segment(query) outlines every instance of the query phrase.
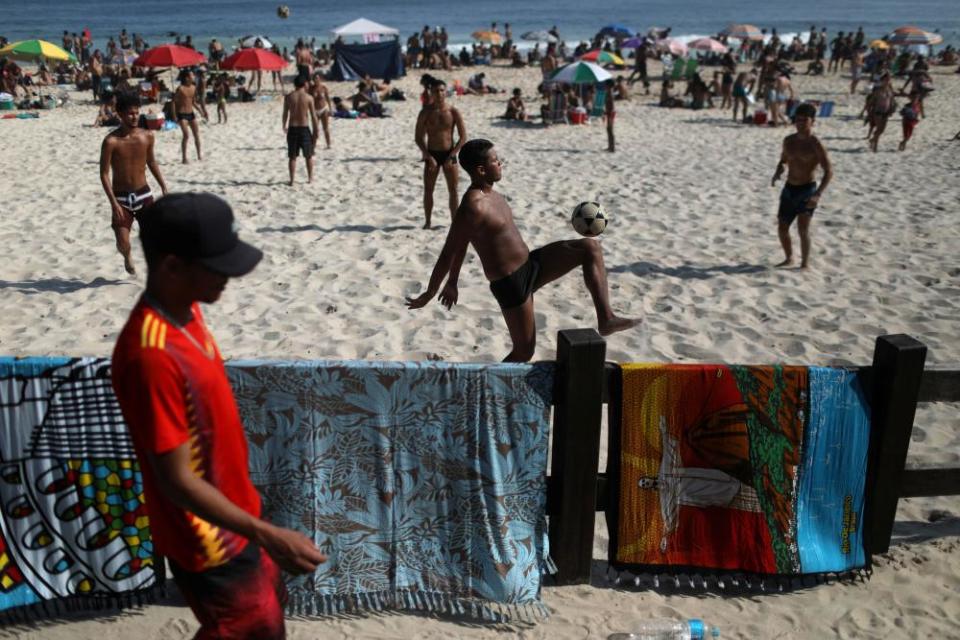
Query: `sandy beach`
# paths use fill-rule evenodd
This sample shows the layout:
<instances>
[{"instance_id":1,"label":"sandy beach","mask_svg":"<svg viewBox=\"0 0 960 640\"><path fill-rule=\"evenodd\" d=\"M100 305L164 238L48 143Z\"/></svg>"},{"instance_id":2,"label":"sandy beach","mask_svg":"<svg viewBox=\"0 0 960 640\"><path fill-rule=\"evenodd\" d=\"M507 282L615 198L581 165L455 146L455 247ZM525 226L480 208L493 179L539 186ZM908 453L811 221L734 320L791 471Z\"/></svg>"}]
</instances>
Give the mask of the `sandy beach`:
<instances>
[{"instance_id":1,"label":"sandy beach","mask_svg":"<svg viewBox=\"0 0 960 640\"><path fill-rule=\"evenodd\" d=\"M835 177L814 217L812 270L773 269L783 256L775 232L779 189L769 186L786 129L733 124L729 111L657 108L656 91L617 105L617 153L607 153L603 124L544 127L499 121L507 95L451 98L464 115L469 136L490 138L506 162L501 189L530 248L575 235L567 219L577 202L597 199L614 218L602 241L615 310L644 317L643 327L608 338L607 359L619 361L822 364L869 364L876 335L908 333L928 345L927 366L960 365L960 141L948 142L960 128L960 74L933 67L935 89L906 152L898 153L900 116L894 116L876 154L869 152L859 114L864 96L850 96L848 75L793 79L800 98L836 101L833 117L816 120L815 129L833 159ZM395 82L409 100L389 103L391 118L332 121L333 149L318 151L315 182L307 186L302 162L296 186L288 188L281 99L229 105L229 125L203 124L204 161L179 164L180 132L157 132L156 152L167 182L173 191L211 191L229 200L238 216L242 236L265 251L265 259L252 275L230 283L220 303L204 310L225 358L246 358L495 361L509 351L509 337L474 253L469 255L461 274L460 302L451 312L436 304L410 312L403 300L424 288L450 222L442 183L436 193L435 230L423 231L421 164L413 139L420 71ZM492 626L399 614L288 621L290 638L602 638L648 616L699 617L720 627L724 638L869 638L960 637L960 500L940 498L902 500L890 553L877 557L870 581L819 586L785 593L614 586L606 581L607 529L598 515L593 584L543 589L551 617L537 625ZM99 147L107 129L88 127L96 112L88 94L73 93L69 107L43 112L38 120L0 120L0 239L7 248L0 270L0 354L106 356L144 284L145 264L134 232L137 279L126 276L110 230L110 210L98 178ZM109 616L73 616L38 626L1 629L0 637L63 639L190 638L198 625L171 585L170 597L158 604ZM582 278L574 273L536 294L537 360L554 358L557 330L597 326ZM918 410L908 466L956 466L960 458L960 419L954 406L933 403ZM487 69L489 85L521 88L531 111L537 109L538 70ZM353 93L348 83L330 83L331 96ZM469 71L434 73L465 82ZM469 179L461 172L461 195Z\"/></svg>"}]
</instances>

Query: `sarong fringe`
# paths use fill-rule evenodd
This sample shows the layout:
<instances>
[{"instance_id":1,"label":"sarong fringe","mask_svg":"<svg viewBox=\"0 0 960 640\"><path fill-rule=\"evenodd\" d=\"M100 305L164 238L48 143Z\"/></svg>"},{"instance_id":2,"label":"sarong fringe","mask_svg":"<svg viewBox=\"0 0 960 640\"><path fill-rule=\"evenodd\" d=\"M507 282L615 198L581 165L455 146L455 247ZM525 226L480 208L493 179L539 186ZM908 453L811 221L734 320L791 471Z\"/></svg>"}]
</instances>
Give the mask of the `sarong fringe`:
<instances>
[{"instance_id":1,"label":"sarong fringe","mask_svg":"<svg viewBox=\"0 0 960 640\"><path fill-rule=\"evenodd\" d=\"M539 602L522 604L486 602L471 598L434 590L400 589L395 591L383 591L332 595L292 594L288 597L286 611L289 615L309 617L325 616L366 611L382 611L386 609L413 610L433 613L462 616L495 623L519 621L524 622L537 622L550 616L546 606Z\"/></svg>"}]
</instances>

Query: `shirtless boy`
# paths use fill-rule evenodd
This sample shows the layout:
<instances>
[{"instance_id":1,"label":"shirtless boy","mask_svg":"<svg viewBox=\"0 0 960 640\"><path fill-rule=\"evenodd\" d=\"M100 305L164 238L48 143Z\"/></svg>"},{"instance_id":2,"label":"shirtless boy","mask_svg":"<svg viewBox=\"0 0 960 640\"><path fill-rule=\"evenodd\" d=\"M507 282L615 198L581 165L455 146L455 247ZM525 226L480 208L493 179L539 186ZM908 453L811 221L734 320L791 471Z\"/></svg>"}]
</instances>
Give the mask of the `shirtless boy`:
<instances>
[{"instance_id":1,"label":"shirtless boy","mask_svg":"<svg viewBox=\"0 0 960 640\"><path fill-rule=\"evenodd\" d=\"M140 114L138 97L122 92L117 99L117 110L120 120L120 126L106 136L102 144L100 159L100 179L112 209L112 227L115 235L117 248L123 257L126 271L132 275L136 273L131 256L130 232L134 221L141 210L153 202L153 196L146 178L146 168L148 167L159 185L163 194L167 194L167 187L154 154L154 137L152 132L137 127Z\"/></svg>"},{"instance_id":2,"label":"shirtless boy","mask_svg":"<svg viewBox=\"0 0 960 640\"><path fill-rule=\"evenodd\" d=\"M446 103L446 86L443 80L436 79L428 88L432 99L429 107L425 104L418 117L415 132L415 142L421 151L424 164L424 193L423 202L425 217L424 229L430 229L433 206L433 193L439 173L442 169L448 189L451 216L455 216L458 205L458 178L457 155L466 138L466 128L462 117L458 110ZM453 143L454 128L457 132L457 142Z\"/></svg>"},{"instance_id":3,"label":"shirtless boy","mask_svg":"<svg viewBox=\"0 0 960 640\"><path fill-rule=\"evenodd\" d=\"M797 132L786 137L783 142L782 153L771 183L773 187L783 173L784 165L788 167L787 181L781 192L778 216L778 235L785 254L785 260L775 266L781 267L792 264L793 256L789 229L794 220L798 218L798 227L801 243L801 269L807 269L809 265L810 243L809 231L812 217L821 196L833 178L832 166L826 150L812 132L816 111L813 105L805 103L798 106L795 112L795 124ZM814 179L816 168L822 166L823 176L819 188Z\"/></svg>"},{"instance_id":4,"label":"shirtless boy","mask_svg":"<svg viewBox=\"0 0 960 640\"><path fill-rule=\"evenodd\" d=\"M333 109L333 105L329 93L328 89L323 82L321 73L316 73L313 77L313 81L311 85L310 92L313 97L315 110L322 126L324 136L327 150L331 148L331 140L329 124Z\"/></svg>"},{"instance_id":5,"label":"shirtless boy","mask_svg":"<svg viewBox=\"0 0 960 640\"><path fill-rule=\"evenodd\" d=\"M617 317L611 308L602 251L599 243L592 239L568 240L555 242L530 252L514 222L511 208L501 194L494 191L494 186L501 178L501 163L491 141L476 139L465 143L460 153L459 162L471 177L471 183L453 220L444 245L424 293L414 298L407 298L407 306L413 310L423 307L440 292L439 301L449 309L457 302L459 272L469 244L476 250L492 293L500 305L512 342L512 349L504 361L525 362L532 358L535 350L536 332L533 292L580 266L594 304L600 333L605 336L635 326L640 320ZM445 277L446 283L441 292L440 286Z\"/></svg>"},{"instance_id":6,"label":"shirtless boy","mask_svg":"<svg viewBox=\"0 0 960 640\"><path fill-rule=\"evenodd\" d=\"M282 117L283 129L287 138L289 177L289 185L293 187L295 174L297 156L302 152L307 166L308 182L312 182L314 164L313 160L314 150L319 134L318 120L314 104L314 98L306 90L307 78L299 74L294 80L295 90L285 97Z\"/></svg>"},{"instance_id":7,"label":"shirtless boy","mask_svg":"<svg viewBox=\"0 0 960 640\"><path fill-rule=\"evenodd\" d=\"M181 83L174 94L173 101L174 117L181 129L182 133L181 151L183 164L188 164L187 149L191 131L194 137L197 159L201 161L201 143L199 133L199 128L194 110L195 103L197 99L197 88L194 81L194 73L188 70L181 73Z\"/></svg>"}]
</instances>

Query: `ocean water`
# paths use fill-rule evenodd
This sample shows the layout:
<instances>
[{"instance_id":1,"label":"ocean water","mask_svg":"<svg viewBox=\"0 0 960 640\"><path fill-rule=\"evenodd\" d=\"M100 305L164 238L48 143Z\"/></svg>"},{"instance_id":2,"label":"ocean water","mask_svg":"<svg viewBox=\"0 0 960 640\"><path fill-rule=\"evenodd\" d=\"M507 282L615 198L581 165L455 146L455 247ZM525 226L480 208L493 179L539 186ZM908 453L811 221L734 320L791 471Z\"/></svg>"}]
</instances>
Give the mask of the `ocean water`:
<instances>
[{"instance_id":1,"label":"ocean water","mask_svg":"<svg viewBox=\"0 0 960 640\"><path fill-rule=\"evenodd\" d=\"M275 12L280 1L262 0L69 0L0 0L4 16L0 24L0 34L12 40L39 37L58 43L64 29L75 33L89 27L99 48L122 28L142 34L151 45L172 41L174 34L192 35L195 43L203 49L213 36L230 45L244 35L263 34L283 46L291 46L298 37L316 37L318 43L330 41L330 30L361 16L400 29L402 40L425 25L446 26L452 46L470 42L470 32L489 28L491 21L497 21L501 32L505 21L510 23L516 41L522 32L557 27L569 45L590 37L603 25L617 22L644 33L652 26L673 28L672 36L712 35L731 22L748 23L787 35L808 32L810 25L826 26L831 37L838 31L851 31L862 25L868 38L879 37L899 26L911 23L944 36L945 43L960 44L960 0L808 0L790 3L741 0L610 0L595 4L581 0L487 0L477 3L436 0L354 0L350 2L323 0L282 0L291 10L290 19L280 19Z\"/></svg>"}]
</instances>

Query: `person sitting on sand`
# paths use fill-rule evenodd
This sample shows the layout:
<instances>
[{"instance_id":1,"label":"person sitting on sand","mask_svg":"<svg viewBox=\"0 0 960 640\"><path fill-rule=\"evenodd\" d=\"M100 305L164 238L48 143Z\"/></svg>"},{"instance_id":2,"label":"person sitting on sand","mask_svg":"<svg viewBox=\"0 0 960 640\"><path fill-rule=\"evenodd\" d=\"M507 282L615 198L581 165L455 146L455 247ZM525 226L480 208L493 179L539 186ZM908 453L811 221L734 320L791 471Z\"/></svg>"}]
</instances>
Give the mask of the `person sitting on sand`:
<instances>
[{"instance_id":1,"label":"person sitting on sand","mask_svg":"<svg viewBox=\"0 0 960 640\"><path fill-rule=\"evenodd\" d=\"M139 128L140 106L137 96L124 94L117 98L116 103L120 126L106 136L101 146L100 163L100 180L111 207L113 228L117 248L123 257L125 270L133 276L136 272L131 256L130 233L133 224L142 209L153 202L153 195L146 178L146 169L149 168L160 187L163 194L167 194L167 187L154 154L154 136L152 132Z\"/></svg>"},{"instance_id":2,"label":"person sitting on sand","mask_svg":"<svg viewBox=\"0 0 960 640\"><path fill-rule=\"evenodd\" d=\"M115 93L110 92L103 95L97 116L93 126L117 126L121 124L120 119L116 112L117 97Z\"/></svg>"},{"instance_id":3,"label":"person sitting on sand","mask_svg":"<svg viewBox=\"0 0 960 640\"><path fill-rule=\"evenodd\" d=\"M687 85L686 91L684 95L691 95L692 98L690 107L694 110L699 110L705 107L709 94L709 88L702 79L699 73L692 76Z\"/></svg>"},{"instance_id":4,"label":"person sitting on sand","mask_svg":"<svg viewBox=\"0 0 960 640\"><path fill-rule=\"evenodd\" d=\"M481 72L470 77L468 81L467 90L466 88L467 93L474 95L484 95L492 93L497 93L496 89L487 85L485 81L485 73Z\"/></svg>"},{"instance_id":5,"label":"person sitting on sand","mask_svg":"<svg viewBox=\"0 0 960 640\"><path fill-rule=\"evenodd\" d=\"M630 93L628 85L623 76L617 76L614 89L614 96L615 100L630 101Z\"/></svg>"},{"instance_id":6,"label":"person sitting on sand","mask_svg":"<svg viewBox=\"0 0 960 640\"><path fill-rule=\"evenodd\" d=\"M199 128L194 111L195 104L198 99L193 72L185 69L181 74L180 79L181 83L174 94L173 101L173 118L179 124L182 134L181 148L182 164L188 164L187 151L191 131L194 137L197 159L201 161L201 142L199 134Z\"/></svg>"},{"instance_id":7,"label":"person sitting on sand","mask_svg":"<svg viewBox=\"0 0 960 640\"><path fill-rule=\"evenodd\" d=\"M795 124L797 132L786 137L783 142L782 152L770 186L774 186L783 173L785 165L788 169L787 181L781 192L778 214L778 236L786 257L777 267L792 265L793 255L789 229L794 220L798 218L798 227L801 243L801 269L807 269L809 265L810 247L810 226L814 212L822 195L833 178L832 166L826 150L816 136L812 133L816 112L814 105L805 103L798 106L795 113ZM818 166L822 167L823 176L819 187L815 181L815 172Z\"/></svg>"},{"instance_id":8,"label":"person sitting on sand","mask_svg":"<svg viewBox=\"0 0 960 640\"><path fill-rule=\"evenodd\" d=\"M669 108L676 108L683 107L684 103L683 99L679 97L675 97L671 95L671 90L673 86L672 81L668 79L663 79L660 94L659 106Z\"/></svg>"},{"instance_id":9,"label":"person sitting on sand","mask_svg":"<svg viewBox=\"0 0 960 640\"><path fill-rule=\"evenodd\" d=\"M617 316L610 305L606 271L601 245L594 239L561 240L530 252L515 224L511 208L503 196L493 189L502 176L502 164L491 141L476 138L462 146L459 163L471 177L471 185L466 192L455 216L425 291L418 296L405 299L410 310L422 308L436 297L449 310L458 302L458 277L468 246L472 245L477 253L492 293L501 308L512 343L512 349L503 360L511 362L527 362L534 356L536 341L536 325L533 294L543 286L580 267L595 308L599 331L604 336L638 325L640 320Z\"/></svg>"},{"instance_id":10,"label":"person sitting on sand","mask_svg":"<svg viewBox=\"0 0 960 640\"><path fill-rule=\"evenodd\" d=\"M525 121L527 118L521 90L520 88L515 88L510 99L508 101L506 111L504 118L508 120L514 120Z\"/></svg>"}]
</instances>

